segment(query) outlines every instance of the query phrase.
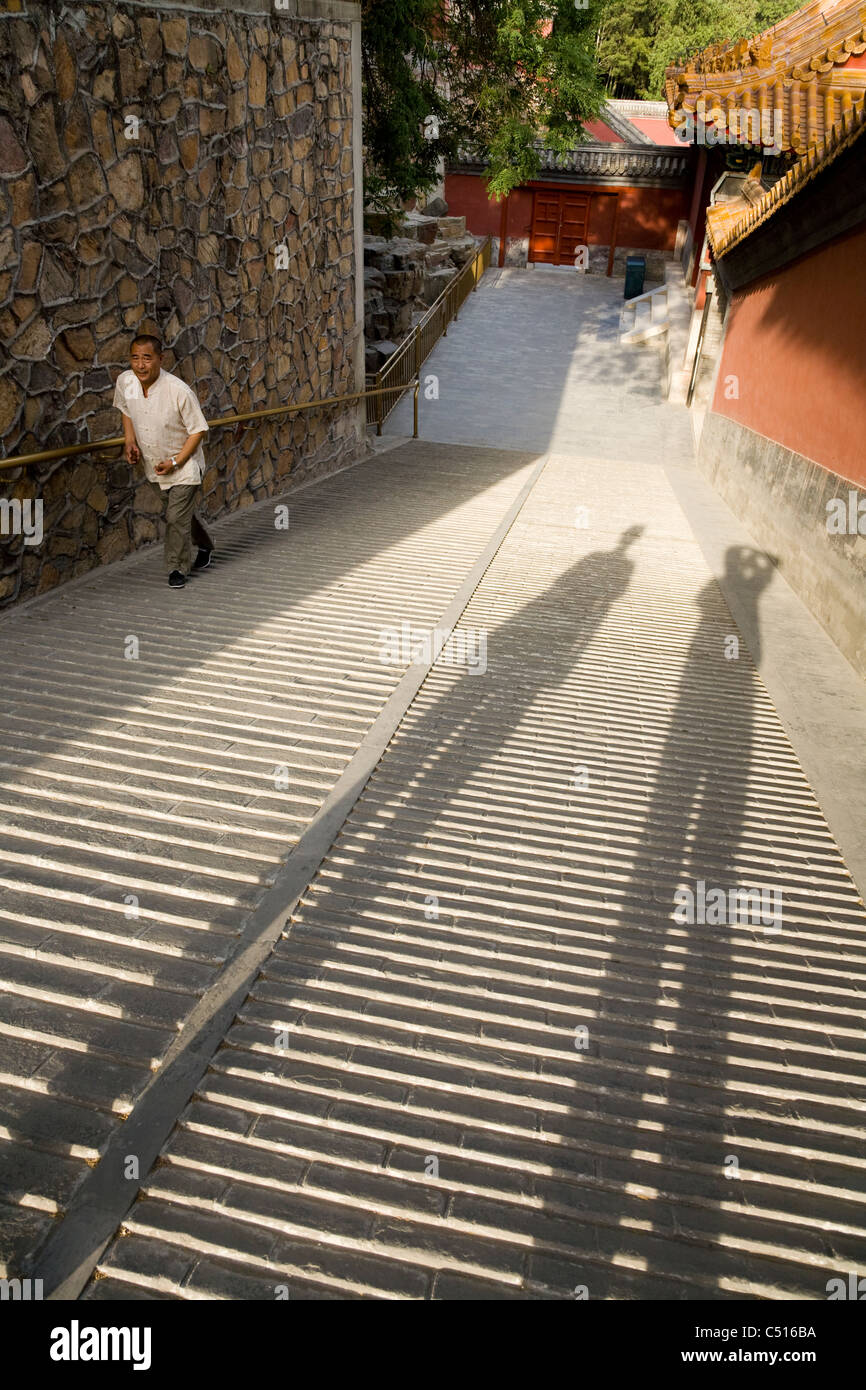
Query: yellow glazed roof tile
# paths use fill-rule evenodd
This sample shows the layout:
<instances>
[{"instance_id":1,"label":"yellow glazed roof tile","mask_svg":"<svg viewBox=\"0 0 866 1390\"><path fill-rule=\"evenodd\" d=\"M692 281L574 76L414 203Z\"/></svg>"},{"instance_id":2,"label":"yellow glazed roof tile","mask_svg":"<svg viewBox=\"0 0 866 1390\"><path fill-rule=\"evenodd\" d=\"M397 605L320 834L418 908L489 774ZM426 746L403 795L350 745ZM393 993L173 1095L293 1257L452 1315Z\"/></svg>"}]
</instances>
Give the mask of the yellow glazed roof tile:
<instances>
[{"instance_id":1,"label":"yellow glazed roof tile","mask_svg":"<svg viewBox=\"0 0 866 1390\"><path fill-rule=\"evenodd\" d=\"M710 208L707 213L707 228L708 238L714 257L718 259L726 254L800 192L818 172L826 168L866 132L866 99L860 99L831 129L818 145L810 150L757 202L750 205L744 198Z\"/></svg>"},{"instance_id":2,"label":"yellow glazed roof tile","mask_svg":"<svg viewBox=\"0 0 866 1390\"><path fill-rule=\"evenodd\" d=\"M713 45L666 71L665 94L669 109L668 121L674 128L687 117L716 113L709 121L724 138L732 113L749 110L768 116L762 138L741 140L732 131L731 142L769 145L798 153L818 144L866 93L866 10L863 0L813 0L807 5L755 38Z\"/></svg>"}]
</instances>

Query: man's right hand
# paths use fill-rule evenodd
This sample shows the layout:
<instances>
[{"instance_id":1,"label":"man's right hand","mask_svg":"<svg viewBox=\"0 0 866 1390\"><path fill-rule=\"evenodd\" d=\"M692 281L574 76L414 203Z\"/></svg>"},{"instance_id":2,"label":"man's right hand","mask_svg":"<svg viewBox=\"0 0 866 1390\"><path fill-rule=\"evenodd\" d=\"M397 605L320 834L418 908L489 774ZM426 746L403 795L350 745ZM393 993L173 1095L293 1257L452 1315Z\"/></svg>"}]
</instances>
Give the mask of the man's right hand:
<instances>
[{"instance_id":1,"label":"man's right hand","mask_svg":"<svg viewBox=\"0 0 866 1390\"><path fill-rule=\"evenodd\" d=\"M125 446L125 457L127 462L132 465L137 465L140 461L140 451L136 443L132 443Z\"/></svg>"}]
</instances>

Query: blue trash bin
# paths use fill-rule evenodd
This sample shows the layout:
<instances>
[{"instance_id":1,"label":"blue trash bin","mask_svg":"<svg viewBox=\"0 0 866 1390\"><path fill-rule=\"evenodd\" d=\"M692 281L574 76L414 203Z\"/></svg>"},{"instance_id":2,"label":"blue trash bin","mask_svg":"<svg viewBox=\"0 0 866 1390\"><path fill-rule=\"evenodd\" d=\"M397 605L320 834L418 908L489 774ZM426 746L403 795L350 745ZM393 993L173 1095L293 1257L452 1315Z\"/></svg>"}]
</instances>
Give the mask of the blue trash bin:
<instances>
[{"instance_id":1,"label":"blue trash bin","mask_svg":"<svg viewBox=\"0 0 866 1390\"><path fill-rule=\"evenodd\" d=\"M628 256L626 260L626 267L624 297L627 300L643 293L646 265L645 257L639 256Z\"/></svg>"}]
</instances>

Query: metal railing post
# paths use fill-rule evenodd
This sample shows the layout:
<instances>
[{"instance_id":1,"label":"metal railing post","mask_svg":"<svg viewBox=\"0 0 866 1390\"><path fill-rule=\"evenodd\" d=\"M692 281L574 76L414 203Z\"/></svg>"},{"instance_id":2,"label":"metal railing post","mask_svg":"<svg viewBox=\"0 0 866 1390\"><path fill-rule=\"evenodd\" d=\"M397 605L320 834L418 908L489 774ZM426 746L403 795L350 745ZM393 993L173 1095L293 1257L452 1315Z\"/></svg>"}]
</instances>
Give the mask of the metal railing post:
<instances>
[{"instance_id":1,"label":"metal railing post","mask_svg":"<svg viewBox=\"0 0 866 1390\"><path fill-rule=\"evenodd\" d=\"M377 407L376 411L377 437L381 436L382 432L382 419L383 397L381 393L376 396ZM382 373L381 370L376 374L376 387L377 391L381 392L381 379Z\"/></svg>"},{"instance_id":2,"label":"metal railing post","mask_svg":"<svg viewBox=\"0 0 866 1390\"><path fill-rule=\"evenodd\" d=\"M708 285L705 291L705 299L690 377L686 400L686 407L691 406L696 386L701 359L704 338L709 314L712 290Z\"/></svg>"},{"instance_id":3,"label":"metal railing post","mask_svg":"<svg viewBox=\"0 0 866 1390\"><path fill-rule=\"evenodd\" d=\"M416 377L413 396L413 438L418 438L419 422L419 400L420 378Z\"/></svg>"}]
</instances>

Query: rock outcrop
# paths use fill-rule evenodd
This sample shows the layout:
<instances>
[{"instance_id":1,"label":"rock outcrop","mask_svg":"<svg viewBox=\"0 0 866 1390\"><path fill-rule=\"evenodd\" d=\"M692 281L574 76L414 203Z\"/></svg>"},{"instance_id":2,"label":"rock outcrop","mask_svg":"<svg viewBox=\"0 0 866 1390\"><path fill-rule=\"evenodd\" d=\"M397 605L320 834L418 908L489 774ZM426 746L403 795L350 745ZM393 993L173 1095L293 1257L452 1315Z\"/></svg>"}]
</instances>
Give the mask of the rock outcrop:
<instances>
[{"instance_id":1,"label":"rock outcrop","mask_svg":"<svg viewBox=\"0 0 866 1390\"><path fill-rule=\"evenodd\" d=\"M464 265L474 258L480 242L465 230L465 217L429 216L424 213L408 212L403 219L398 236L391 239L371 235L364 238L364 257L366 366L368 372L378 371Z\"/></svg>"}]
</instances>

